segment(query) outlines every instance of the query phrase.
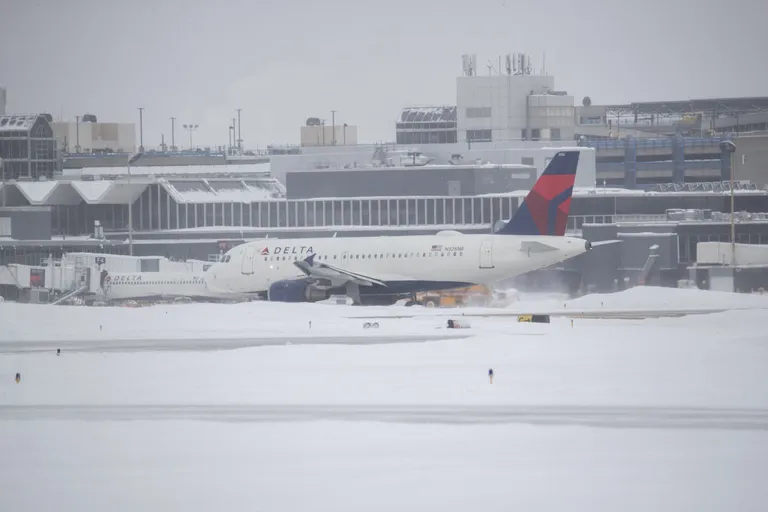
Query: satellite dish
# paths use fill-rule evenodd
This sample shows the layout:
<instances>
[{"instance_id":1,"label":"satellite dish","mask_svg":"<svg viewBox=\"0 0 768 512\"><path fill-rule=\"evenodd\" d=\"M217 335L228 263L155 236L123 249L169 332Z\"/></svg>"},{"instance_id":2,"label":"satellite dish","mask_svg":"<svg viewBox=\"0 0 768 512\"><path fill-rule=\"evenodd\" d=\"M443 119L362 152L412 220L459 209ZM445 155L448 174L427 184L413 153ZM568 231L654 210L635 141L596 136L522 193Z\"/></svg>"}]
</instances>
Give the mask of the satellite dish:
<instances>
[{"instance_id":1,"label":"satellite dish","mask_svg":"<svg viewBox=\"0 0 768 512\"><path fill-rule=\"evenodd\" d=\"M591 98L587 96L585 96L582 101L582 105L585 107L590 107L592 103L591 100Z\"/></svg>"}]
</instances>

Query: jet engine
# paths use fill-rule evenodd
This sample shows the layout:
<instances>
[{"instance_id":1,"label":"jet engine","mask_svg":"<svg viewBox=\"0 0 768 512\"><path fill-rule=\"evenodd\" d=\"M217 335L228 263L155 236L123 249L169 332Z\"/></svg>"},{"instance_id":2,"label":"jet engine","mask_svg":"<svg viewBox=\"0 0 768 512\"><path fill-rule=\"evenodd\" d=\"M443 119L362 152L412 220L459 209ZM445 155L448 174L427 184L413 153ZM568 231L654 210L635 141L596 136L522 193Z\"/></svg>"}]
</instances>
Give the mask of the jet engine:
<instances>
[{"instance_id":1,"label":"jet engine","mask_svg":"<svg viewBox=\"0 0 768 512\"><path fill-rule=\"evenodd\" d=\"M268 290L267 297L269 301L284 302L314 302L328 299L330 295L328 291L314 287L307 279L300 279L296 280L285 280L277 281L271 284Z\"/></svg>"}]
</instances>

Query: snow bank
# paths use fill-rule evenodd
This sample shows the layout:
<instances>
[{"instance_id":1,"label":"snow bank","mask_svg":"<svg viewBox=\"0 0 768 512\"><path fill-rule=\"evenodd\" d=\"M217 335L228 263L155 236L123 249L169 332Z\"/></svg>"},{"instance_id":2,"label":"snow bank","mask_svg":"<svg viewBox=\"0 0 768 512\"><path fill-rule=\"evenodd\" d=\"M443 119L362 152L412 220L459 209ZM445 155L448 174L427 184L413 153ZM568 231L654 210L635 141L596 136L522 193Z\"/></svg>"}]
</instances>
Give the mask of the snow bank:
<instances>
[{"instance_id":1,"label":"snow bank","mask_svg":"<svg viewBox=\"0 0 768 512\"><path fill-rule=\"evenodd\" d=\"M603 307L617 309L623 308L632 309L677 309L716 308L732 309L747 308L768 308L768 295L755 295L703 290L643 286L632 288L621 292L606 294L592 294L567 302L568 308L582 308L587 309Z\"/></svg>"},{"instance_id":2,"label":"snow bank","mask_svg":"<svg viewBox=\"0 0 768 512\"><path fill-rule=\"evenodd\" d=\"M509 305L507 309L516 310L530 308L533 312L540 311L595 310L601 309L612 310L646 310L650 311L712 309L768 309L768 295L755 295L703 290L645 286L639 286L620 292L591 294L571 300L555 294L520 294L520 300Z\"/></svg>"}]
</instances>

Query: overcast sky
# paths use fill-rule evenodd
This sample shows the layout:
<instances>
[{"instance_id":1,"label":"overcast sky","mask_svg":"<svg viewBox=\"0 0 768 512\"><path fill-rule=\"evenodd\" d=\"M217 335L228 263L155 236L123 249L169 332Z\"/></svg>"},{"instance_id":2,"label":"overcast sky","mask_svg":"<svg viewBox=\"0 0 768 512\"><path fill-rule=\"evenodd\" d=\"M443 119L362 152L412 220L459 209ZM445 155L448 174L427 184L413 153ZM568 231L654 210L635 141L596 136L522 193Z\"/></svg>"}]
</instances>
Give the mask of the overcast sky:
<instances>
[{"instance_id":1,"label":"overcast sky","mask_svg":"<svg viewBox=\"0 0 768 512\"><path fill-rule=\"evenodd\" d=\"M0 0L0 85L7 86L9 113L48 112L68 120L85 113L95 113L101 121L138 122L138 107L144 107L144 144L149 148L159 145L162 132L170 144L170 116L177 116L177 143L185 143L179 124L199 123L194 143L204 145L226 144L228 120L242 107L242 130L246 148L275 143L298 143L300 127L309 116L330 119L334 108L337 122L357 125L360 141L394 140L394 123L404 105L455 104L455 78L461 73L461 54L477 53L481 74L487 61L509 52L529 52L538 68L546 51L546 70L556 78L556 87L580 98L589 94L594 104L732 96L768 96L768 68L766 64L768 3L764 0L643 0L554 0L521 2L510 0L387 0L377 3L360 0L325 0L321 1L197 0Z\"/></svg>"}]
</instances>

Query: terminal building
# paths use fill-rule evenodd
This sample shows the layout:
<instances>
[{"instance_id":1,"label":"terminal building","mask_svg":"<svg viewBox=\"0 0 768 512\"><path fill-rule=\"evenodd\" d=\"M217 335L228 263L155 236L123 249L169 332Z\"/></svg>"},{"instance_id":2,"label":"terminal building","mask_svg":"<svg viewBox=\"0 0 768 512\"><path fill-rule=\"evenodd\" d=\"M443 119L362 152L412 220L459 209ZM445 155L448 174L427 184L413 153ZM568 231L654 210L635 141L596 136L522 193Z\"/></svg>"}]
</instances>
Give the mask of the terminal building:
<instances>
[{"instance_id":1,"label":"terminal building","mask_svg":"<svg viewBox=\"0 0 768 512\"><path fill-rule=\"evenodd\" d=\"M662 184L677 184L730 180L731 171L739 180L748 180L760 187L768 185L768 135L768 97L699 99L680 101L644 102L610 105L593 105L591 97L584 97L578 106L574 97L556 87L554 77L534 68L531 58L524 54L513 54L498 59L498 64L490 64L486 75L478 71L476 55L462 56L462 74L456 78L456 106L404 108L395 127L398 144L418 145L418 150L442 163L455 153L463 154L465 159L485 158L478 153L489 149L525 147L527 142L554 145L562 140L596 149L596 186L640 188ZM718 144L735 137L739 139L736 154L725 159ZM527 163L500 159L495 155L494 163Z\"/></svg>"},{"instance_id":2,"label":"terminal building","mask_svg":"<svg viewBox=\"0 0 768 512\"><path fill-rule=\"evenodd\" d=\"M0 158L2 162L0 169L2 173L2 183L6 183L11 180L36 181L49 179L53 178L57 163L56 144L49 121L45 116L36 114L27 115L10 115L0 116Z\"/></svg>"},{"instance_id":3,"label":"terminal building","mask_svg":"<svg viewBox=\"0 0 768 512\"><path fill-rule=\"evenodd\" d=\"M572 96L556 88L553 76L534 72L526 56L501 60L497 70L478 77L474 58L464 58L464 72L457 80L457 106L404 108L395 127L396 144L357 145L355 128L344 137L344 125L307 124L304 145L233 157L214 151L148 153L127 172L128 152L65 154L56 168L56 141L50 120L43 115L1 117L11 129L0 128L0 155L3 159L2 205L0 209L0 265L21 264L36 266L82 252L211 261L236 244L263 237L367 236L434 233L449 228L468 233L490 233L514 215L531 185L557 151L576 148L581 154L567 232L593 241L620 240L549 270L515 278L515 286L607 291L642 283L673 285L680 279L691 279L702 287L723 288L725 270L712 262L711 249L700 255L701 244L768 245L768 98L754 98L596 106L586 97L577 107ZM747 281L731 273L731 288L747 291ZM728 154L720 148L722 140L733 140L737 152ZM734 189L734 217L730 216L731 183ZM731 218L737 235L731 241Z\"/></svg>"}]
</instances>

